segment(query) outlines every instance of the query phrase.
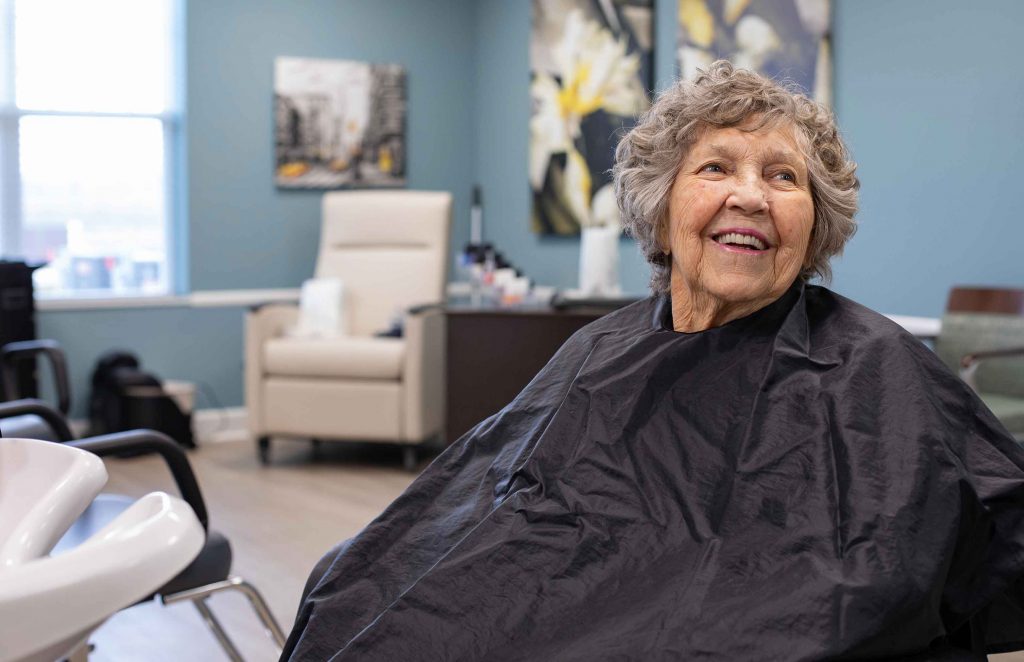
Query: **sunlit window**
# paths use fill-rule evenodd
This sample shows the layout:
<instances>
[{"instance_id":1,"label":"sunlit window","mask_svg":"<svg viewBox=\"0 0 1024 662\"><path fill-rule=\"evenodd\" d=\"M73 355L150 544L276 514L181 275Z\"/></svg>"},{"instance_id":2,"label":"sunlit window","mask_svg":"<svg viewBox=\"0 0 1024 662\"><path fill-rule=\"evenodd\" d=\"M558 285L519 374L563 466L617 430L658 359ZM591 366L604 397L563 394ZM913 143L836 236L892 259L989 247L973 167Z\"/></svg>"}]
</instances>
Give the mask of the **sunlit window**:
<instances>
[{"instance_id":1,"label":"sunlit window","mask_svg":"<svg viewBox=\"0 0 1024 662\"><path fill-rule=\"evenodd\" d=\"M181 128L176 93L179 32L175 0L0 0L0 229L0 256L42 265L35 273L37 297L97 297L165 294L171 291L176 142Z\"/></svg>"}]
</instances>

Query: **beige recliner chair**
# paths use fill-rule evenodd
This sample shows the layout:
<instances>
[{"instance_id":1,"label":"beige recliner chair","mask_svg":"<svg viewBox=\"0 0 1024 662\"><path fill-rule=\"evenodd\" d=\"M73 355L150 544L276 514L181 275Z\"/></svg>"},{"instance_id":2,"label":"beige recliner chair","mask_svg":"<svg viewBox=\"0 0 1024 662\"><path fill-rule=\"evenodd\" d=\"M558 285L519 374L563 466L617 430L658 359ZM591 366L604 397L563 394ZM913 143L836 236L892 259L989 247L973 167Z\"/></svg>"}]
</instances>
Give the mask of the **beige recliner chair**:
<instances>
[{"instance_id":1,"label":"beige recliner chair","mask_svg":"<svg viewBox=\"0 0 1024 662\"><path fill-rule=\"evenodd\" d=\"M270 304L253 309L246 317L245 397L250 431L258 443L260 461L268 463L271 436L283 436L330 440L380 441L403 444L406 468L416 467L418 445L442 433L445 398L444 370L445 328L441 307L446 280L452 207L451 193L408 191L328 192L323 199L322 235L315 276L340 278L344 285L344 314L349 335L337 338L296 338L284 333L299 320L298 305ZM373 336L388 328L396 313L405 311L403 338Z\"/></svg>"}]
</instances>

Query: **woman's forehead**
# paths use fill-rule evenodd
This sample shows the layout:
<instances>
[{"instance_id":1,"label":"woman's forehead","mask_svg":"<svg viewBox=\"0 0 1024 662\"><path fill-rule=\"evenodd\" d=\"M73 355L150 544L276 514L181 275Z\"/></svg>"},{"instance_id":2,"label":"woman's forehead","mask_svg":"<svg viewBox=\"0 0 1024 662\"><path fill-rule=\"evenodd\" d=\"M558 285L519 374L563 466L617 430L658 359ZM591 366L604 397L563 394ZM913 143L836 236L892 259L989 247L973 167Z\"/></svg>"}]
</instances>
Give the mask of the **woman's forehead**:
<instances>
[{"instance_id":1,"label":"woman's forehead","mask_svg":"<svg viewBox=\"0 0 1024 662\"><path fill-rule=\"evenodd\" d=\"M699 135L688 151L688 156L693 157L712 155L737 158L752 151L758 154L769 154L774 157L787 157L786 160L796 160L803 162L804 158L792 126L785 123L759 124L749 122L743 125L731 127L707 127Z\"/></svg>"}]
</instances>

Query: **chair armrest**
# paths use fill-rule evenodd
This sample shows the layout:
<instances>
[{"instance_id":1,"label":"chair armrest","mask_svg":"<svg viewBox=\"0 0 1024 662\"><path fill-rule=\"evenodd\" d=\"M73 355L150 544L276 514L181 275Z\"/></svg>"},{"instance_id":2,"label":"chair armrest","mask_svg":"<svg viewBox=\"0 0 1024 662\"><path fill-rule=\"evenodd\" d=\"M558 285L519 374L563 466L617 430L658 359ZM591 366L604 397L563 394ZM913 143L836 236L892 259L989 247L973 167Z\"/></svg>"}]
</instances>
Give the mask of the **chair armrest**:
<instances>
[{"instance_id":1,"label":"chair armrest","mask_svg":"<svg viewBox=\"0 0 1024 662\"><path fill-rule=\"evenodd\" d=\"M135 454L159 454L167 465L183 499L194 511L204 530L208 529L208 517L205 503L196 478L185 452L165 434L152 430L140 429L103 435L67 442L67 445L91 452L102 457L128 452Z\"/></svg>"},{"instance_id":2,"label":"chair armrest","mask_svg":"<svg viewBox=\"0 0 1024 662\"><path fill-rule=\"evenodd\" d=\"M980 351L968 354L961 358L959 374L960 378L977 392L976 375L977 371L980 366L982 361L994 358L1001 358L1017 356L1024 356L1024 347L1017 347L1015 348L1005 348L993 350Z\"/></svg>"},{"instance_id":3,"label":"chair armrest","mask_svg":"<svg viewBox=\"0 0 1024 662\"><path fill-rule=\"evenodd\" d=\"M405 402L403 428L405 441L417 443L443 431L446 396L445 378L446 322L443 305L431 304L416 307L407 311L404 328L406 346L403 370L403 389Z\"/></svg>"},{"instance_id":4,"label":"chair armrest","mask_svg":"<svg viewBox=\"0 0 1024 662\"><path fill-rule=\"evenodd\" d=\"M406 312L406 316L422 315L435 310L443 310L445 304L441 303L428 303L424 304L420 304L410 307Z\"/></svg>"},{"instance_id":5,"label":"chair armrest","mask_svg":"<svg viewBox=\"0 0 1024 662\"><path fill-rule=\"evenodd\" d=\"M255 436L259 436L263 433L261 391L261 383L263 378L262 347L268 340L282 335L288 327L296 324L299 316L299 308L296 304L286 303L270 303L251 308L245 318L244 377L244 394L249 430Z\"/></svg>"},{"instance_id":6,"label":"chair armrest","mask_svg":"<svg viewBox=\"0 0 1024 662\"><path fill-rule=\"evenodd\" d=\"M50 426L59 441L67 442L73 439L73 435L63 415L50 405L40 399L23 399L0 403L0 419L8 418L25 415L33 415L37 416Z\"/></svg>"},{"instance_id":7,"label":"chair armrest","mask_svg":"<svg viewBox=\"0 0 1024 662\"><path fill-rule=\"evenodd\" d=\"M267 338L282 335L286 328L298 322L299 308L297 304L291 303L267 303L250 307L246 315L246 326L254 328Z\"/></svg>"},{"instance_id":8,"label":"chair armrest","mask_svg":"<svg viewBox=\"0 0 1024 662\"><path fill-rule=\"evenodd\" d=\"M975 352L965 355L960 362L962 368L966 369L983 360L994 358L1002 358L1016 356L1024 356L1024 347L1017 347L1013 348L1004 348L993 350Z\"/></svg>"},{"instance_id":9,"label":"chair armrest","mask_svg":"<svg viewBox=\"0 0 1024 662\"><path fill-rule=\"evenodd\" d=\"M42 339L7 343L0 348L0 376L2 376L4 391L8 398L14 399L19 397L17 381L17 366L20 361L42 354L49 359L53 374L58 401L58 410L66 416L70 407L70 397L68 381L68 374L64 352L56 341L51 339Z\"/></svg>"}]
</instances>

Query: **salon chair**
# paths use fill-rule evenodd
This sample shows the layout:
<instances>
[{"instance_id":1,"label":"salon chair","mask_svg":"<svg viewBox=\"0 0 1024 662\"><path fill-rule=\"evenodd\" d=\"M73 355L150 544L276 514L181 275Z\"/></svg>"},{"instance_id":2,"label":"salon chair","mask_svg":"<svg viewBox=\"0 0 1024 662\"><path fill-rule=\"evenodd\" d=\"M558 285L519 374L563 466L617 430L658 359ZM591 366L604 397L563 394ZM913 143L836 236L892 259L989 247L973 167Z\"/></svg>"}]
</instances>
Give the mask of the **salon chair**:
<instances>
[{"instance_id":1,"label":"salon chair","mask_svg":"<svg viewBox=\"0 0 1024 662\"><path fill-rule=\"evenodd\" d=\"M339 279L343 282L345 334L332 338L305 338L288 335L300 318L299 306L278 304L253 308L246 318L245 365L245 399L250 432L257 442L260 462L268 463L271 439L276 436L308 438L318 441L370 441L402 444L406 468L415 468L419 445L442 434L445 405L445 318L439 304L444 299L452 202L448 192L398 191L329 192L322 199L322 230L315 277ZM404 319L403 337L378 337L378 333L388 329L397 312Z\"/></svg>"},{"instance_id":2,"label":"salon chair","mask_svg":"<svg viewBox=\"0 0 1024 662\"><path fill-rule=\"evenodd\" d=\"M180 446L164 434L150 430L137 430L73 440L65 424L53 432L59 444L88 451L98 456L157 454L164 460L184 501L191 507L204 532L203 544L192 562L180 572L154 590L150 590L139 598L138 602L159 598L163 605L186 601L192 602L230 659L240 662L243 658L205 601L213 594L224 591L238 591L248 599L269 636L279 648L283 646L284 635L258 590L244 579L231 574L232 554L230 543L224 535L208 527L208 515L203 497L187 456ZM75 548L120 516L132 503L132 499L121 495L103 493L97 496L88 507L67 530L55 547L56 552ZM37 400L0 403L0 420L14 416L34 415L46 420L60 418L59 412L43 402Z\"/></svg>"},{"instance_id":3,"label":"salon chair","mask_svg":"<svg viewBox=\"0 0 1024 662\"><path fill-rule=\"evenodd\" d=\"M26 414L0 420L0 435L7 437L17 437L55 441L64 437L67 425L65 421L70 408L70 390L65 355L57 342L48 338L8 343L0 347L0 381L6 401L24 400L28 395L21 391L19 378L25 364L31 361L33 371L38 358L43 358L50 368L56 399L56 417L51 415L52 410L48 409L42 414L50 417L45 419L38 414Z\"/></svg>"},{"instance_id":4,"label":"salon chair","mask_svg":"<svg viewBox=\"0 0 1024 662\"><path fill-rule=\"evenodd\" d=\"M156 491L128 504L104 526L61 552L49 555L60 538L88 507L106 482L107 475L102 461L92 453L48 441L0 438L0 662L51 662L80 649L90 632L117 611L131 605L177 574L195 558L203 545L204 529L186 502Z\"/></svg>"},{"instance_id":5,"label":"salon chair","mask_svg":"<svg viewBox=\"0 0 1024 662\"><path fill-rule=\"evenodd\" d=\"M940 333L935 342L935 352L950 368L959 373L1010 432L1024 441L1024 289L973 287L958 286L951 289Z\"/></svg>"}]
</instances>

